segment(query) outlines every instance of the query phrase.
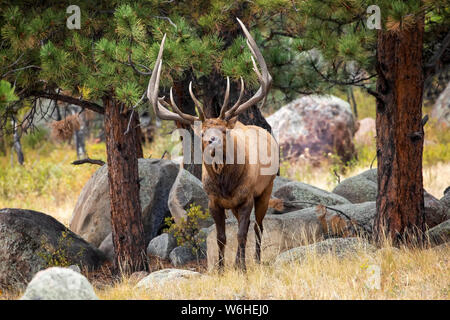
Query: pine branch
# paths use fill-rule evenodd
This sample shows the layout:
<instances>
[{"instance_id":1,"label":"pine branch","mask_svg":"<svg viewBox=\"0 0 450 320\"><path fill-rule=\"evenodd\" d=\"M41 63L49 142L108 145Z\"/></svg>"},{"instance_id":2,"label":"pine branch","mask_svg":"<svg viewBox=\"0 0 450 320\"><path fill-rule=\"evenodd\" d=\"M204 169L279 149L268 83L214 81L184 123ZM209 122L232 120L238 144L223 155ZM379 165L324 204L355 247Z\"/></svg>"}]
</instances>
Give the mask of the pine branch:
<instances>
[{"instance_id":1,"label":"pine branch","mask_svg":"<svg viewBox=\"0 0 450 320\"><path fill-rule=\"evenodd\" d=\"M151 75L152 73L151 69L143 65L139 64L136 64L139 66L147 70L149 72L143 72L138 70L133 62L131 58L131 52L128 56L128 60L129 64L125 64L132 67L133 70L137 73L141 75Z\"/></svg>"},{"instance_id":2,"label":"pine branch","mask_svg":"<svg viewBox=\"0 0 450 320\"><path fill-rule=\"evenodd\" d=\"M75 98L70 96L53 93L42 91L33 91L28 94L28 95L38 97L50 99L57 100L71 104L73 104L93 111L97 113L104 114L105 110L102 106L96 103Z\"/></svg>"},{"instance_id":3,"label":"pine branch","mask_svg":"<svg viewBox=\"0 0 450 320\"><path fill-rule=\"evenodd\" d=\"M32 68L41 69L41 67L33 65L28 65L30 66L27 66L11 70L2 75L0 78L5 78L8 74L16 72L22 70Z\"/></svg>"}]
</instances>

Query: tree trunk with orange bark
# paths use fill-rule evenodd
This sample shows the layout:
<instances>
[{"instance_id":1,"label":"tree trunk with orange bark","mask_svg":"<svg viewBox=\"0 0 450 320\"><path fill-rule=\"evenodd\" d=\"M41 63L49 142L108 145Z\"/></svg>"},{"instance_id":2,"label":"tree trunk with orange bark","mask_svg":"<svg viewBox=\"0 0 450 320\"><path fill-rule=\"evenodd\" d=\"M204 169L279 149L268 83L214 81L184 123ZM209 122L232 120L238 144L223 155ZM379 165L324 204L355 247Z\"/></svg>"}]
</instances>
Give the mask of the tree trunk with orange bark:
<instances>
[{"instance_id":1,"label":"tree trunk with orange bark","mask_svg":"<svg viewBox=\"0 0 450 320\"><path fill-rule=\"evenodd\" d=\"M422 157L424 137L422 118L423 72L422 58L424 26L423 18L419 17L414 25L396 32L383 30L378 31L377 50L377 113L376 118L377 140L378 177L377 214L374 227L376 241L381 241L385 236L397 244L404 241L409 242L417 239L421 241L425 226L422 167Z\"/></svg>"},{"instance_id":2,"label":"tree trunk with orange bark","mask_svg":"<svg viewBox=\"0 0 450 320\"><path fill-rule=\"evenodd\" d=\"M146 269L145 241L139 193L138 156L142 156L142 149L140 145L139 132L136 126L138 120L135 114L131 122L131 129L127 132L131 112L123 106L108 98L104 98L105 114L105 131L107 151L107 157L111 212L112 237L115 251L114 264L116 271L132 272Z\"/></svg>"}]
</instances>

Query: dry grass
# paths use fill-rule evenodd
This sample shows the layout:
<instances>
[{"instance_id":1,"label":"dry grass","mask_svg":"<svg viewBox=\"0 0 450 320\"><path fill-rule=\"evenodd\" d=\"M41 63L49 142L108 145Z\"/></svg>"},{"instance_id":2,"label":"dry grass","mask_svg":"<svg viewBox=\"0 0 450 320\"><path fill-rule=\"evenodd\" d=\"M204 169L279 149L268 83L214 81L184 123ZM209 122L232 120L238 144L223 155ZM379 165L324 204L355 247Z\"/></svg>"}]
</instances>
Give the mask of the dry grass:
<instances>
[{"instance_id":1,"label":"dry grass","mask_svg":"<svg viewBox=\"0 0 450 320\"><path fill-rule=\"evenodd\" d=\"M202 274L202 277L169 283L161 287L157 286L149 290L135 290L135 282L129 278L124 278L108 286L96 290L99 297L106 300L129 299L251 299L413 299L450 299L450 269L449 260L450 248L421 250L403 248L398 251L388 246L372 254L360 252L348 258L340 259L331 254L320 257L312 252L304 262L286 265L282 268L272 265L252 266L246 275L231 269L226 270L222 277L215 272ZM368 285L370 265L379 266L381 271L381 289L371 289Z\"/></svg>"}]
</instances>

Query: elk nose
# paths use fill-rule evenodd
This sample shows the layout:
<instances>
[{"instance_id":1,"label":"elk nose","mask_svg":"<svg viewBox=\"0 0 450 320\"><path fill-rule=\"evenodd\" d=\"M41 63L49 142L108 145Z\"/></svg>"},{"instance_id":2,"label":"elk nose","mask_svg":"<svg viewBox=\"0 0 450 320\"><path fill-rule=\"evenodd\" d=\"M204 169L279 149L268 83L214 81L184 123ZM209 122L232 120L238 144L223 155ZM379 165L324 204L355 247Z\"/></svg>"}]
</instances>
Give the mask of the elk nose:
<instances>
[{"instance_id":1,"label":"elk nose","mask_svg":"<svg viewBox=\"0 0 450 320\"><path fill-rule=\"evenodd\" d=\"M211 144L215 142L216 141L216 137L212 136L212 138L211 136L208 143Z\"/></svg>"}]
</instances>

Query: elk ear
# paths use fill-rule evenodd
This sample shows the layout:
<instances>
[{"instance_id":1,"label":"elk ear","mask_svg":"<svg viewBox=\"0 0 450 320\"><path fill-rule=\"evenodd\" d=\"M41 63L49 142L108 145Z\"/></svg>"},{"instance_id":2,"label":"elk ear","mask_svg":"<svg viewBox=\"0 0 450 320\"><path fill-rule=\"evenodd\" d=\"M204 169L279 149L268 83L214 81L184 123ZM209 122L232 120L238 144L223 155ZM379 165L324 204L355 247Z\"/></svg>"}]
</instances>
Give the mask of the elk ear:
<instances>
[{"instance_id":1,"label":"elk ear","mask_svg":"<svg viewBox=\"0 0 450 320\"><path fill-rule=\"evenodd\" d=\"M237 120L237 116L236 116L228 120L227 121L227 128L232 129L235 127Z\"/></svg>"}]
</instances>

